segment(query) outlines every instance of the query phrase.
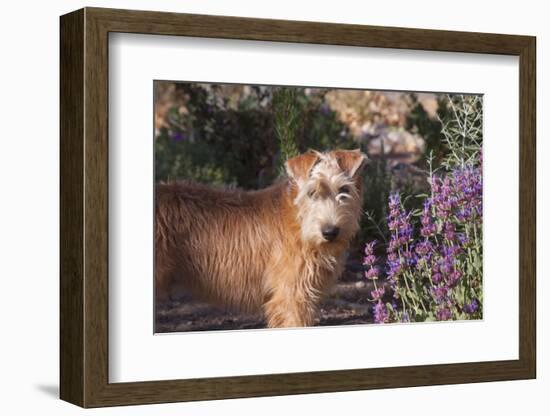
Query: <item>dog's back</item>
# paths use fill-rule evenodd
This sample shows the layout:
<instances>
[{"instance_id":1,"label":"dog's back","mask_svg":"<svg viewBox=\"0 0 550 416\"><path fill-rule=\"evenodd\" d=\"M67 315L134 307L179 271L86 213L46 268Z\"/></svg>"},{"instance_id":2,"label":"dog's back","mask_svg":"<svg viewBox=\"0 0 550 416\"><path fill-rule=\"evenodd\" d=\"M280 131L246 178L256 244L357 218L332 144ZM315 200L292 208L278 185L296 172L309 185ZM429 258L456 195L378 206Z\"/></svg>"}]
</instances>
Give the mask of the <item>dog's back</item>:
<instances>
[{"instance_id":1,"label":"dog's back","mask_svg":"<svg viewBox=\"0 0 550 416\"><path fill-rule=\"evenodd\" d=\"M156 185L155 237L156 241L155 272L157 296L164 296L182 287L207 300L250 311L259 308L263 302L264 292L262 278L276 235L281 232L277 216L265 217L266 213L278 212L274 208L279 202L285 187L282 183L260 191L248 192L235 189L218 188L187 182Z\"/></svg>"}]
</instances>

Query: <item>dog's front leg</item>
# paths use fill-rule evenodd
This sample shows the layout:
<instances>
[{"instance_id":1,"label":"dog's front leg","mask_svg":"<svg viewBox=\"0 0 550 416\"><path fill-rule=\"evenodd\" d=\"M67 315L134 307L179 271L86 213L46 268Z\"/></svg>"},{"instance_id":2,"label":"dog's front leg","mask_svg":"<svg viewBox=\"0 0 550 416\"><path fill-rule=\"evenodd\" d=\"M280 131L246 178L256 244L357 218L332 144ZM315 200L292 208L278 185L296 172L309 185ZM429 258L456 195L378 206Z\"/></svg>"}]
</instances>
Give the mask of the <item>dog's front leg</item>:
<instances>
[{"instance_id":1,"label":"dog's front leg","mask_svg":"<svg viewBox=\"0 0 550 416\"><path fill-rule=\"evenodd\" d=\"M314 324L318 311L317 301L306 296L297 289L286 288L282 288L273 292L269 299L264 305L264 309L268 327L274 328L291 327L300 327L311 326Z\"/></svg>"}]
</instances>

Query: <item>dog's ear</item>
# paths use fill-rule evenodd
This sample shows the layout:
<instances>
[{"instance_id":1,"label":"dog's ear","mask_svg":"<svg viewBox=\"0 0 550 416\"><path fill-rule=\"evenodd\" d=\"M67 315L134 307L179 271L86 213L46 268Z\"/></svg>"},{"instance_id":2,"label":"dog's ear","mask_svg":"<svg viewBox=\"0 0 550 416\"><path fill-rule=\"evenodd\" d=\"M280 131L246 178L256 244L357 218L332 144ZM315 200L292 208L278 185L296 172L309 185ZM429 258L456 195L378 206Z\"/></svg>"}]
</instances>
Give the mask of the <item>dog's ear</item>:
<instances>
[{"instance_id":1,"label":"dog's ear","mask_svg":"<svg viewBox=\"0 0 550 416\"><path fill-rule=\"evenodd\" d=\"M340 168L344 171L351 177L353 177L360 173L362 169L368 160L368 157L358 149L353 150L337 150L333 152Z\"/></svg>"},{"instance_id":2,"label":"dog's ear","mask_svg":"<svg viewBox=\"0 0 550 416\"><path fill-rule=\"evenodd\" d=\"M287 160L285 164L286 171L289 177L295 181L304 180L308 178L312 168L319 160L319 154L316 152L311 151L299 155Z\"/></svg>"}]
</instances>

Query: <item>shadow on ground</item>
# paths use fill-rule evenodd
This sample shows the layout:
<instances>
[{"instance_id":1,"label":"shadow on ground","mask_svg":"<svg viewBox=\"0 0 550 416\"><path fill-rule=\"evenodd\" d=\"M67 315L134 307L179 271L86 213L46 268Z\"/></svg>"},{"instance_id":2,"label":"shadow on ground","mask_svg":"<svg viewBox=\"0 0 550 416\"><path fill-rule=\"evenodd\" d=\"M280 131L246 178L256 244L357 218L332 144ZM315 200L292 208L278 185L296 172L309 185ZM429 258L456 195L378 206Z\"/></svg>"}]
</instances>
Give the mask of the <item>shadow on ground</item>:
<instances>
[{"instance_id":1,"label":"shadow on ground","mask_svg":"<svg viewBox=\"0 0 550 416\"><path fill-rule=\"evenodd\" d=\"M261 315L243 314L194 300L189 295L157 304L155 333L222 330L266 328L265 321ZM372 304L368 300L373 289L372 283L356 276L362 276L362 273L356 273L338 282L322 304L320 316L315 325L328 326L364 324L373 323Z\"/></svg>"},{"instance_id":2,"label":"shadow on ground","mask_svg":"<svg viewBox=\"0 0 550 416\"><path fill-rule=\"evenodd\" d=\"M35 386L36 389L46 395L56 399L59 398L59 386L57 385L52 385L40 384Z\"/></svg>"}]
</instances>

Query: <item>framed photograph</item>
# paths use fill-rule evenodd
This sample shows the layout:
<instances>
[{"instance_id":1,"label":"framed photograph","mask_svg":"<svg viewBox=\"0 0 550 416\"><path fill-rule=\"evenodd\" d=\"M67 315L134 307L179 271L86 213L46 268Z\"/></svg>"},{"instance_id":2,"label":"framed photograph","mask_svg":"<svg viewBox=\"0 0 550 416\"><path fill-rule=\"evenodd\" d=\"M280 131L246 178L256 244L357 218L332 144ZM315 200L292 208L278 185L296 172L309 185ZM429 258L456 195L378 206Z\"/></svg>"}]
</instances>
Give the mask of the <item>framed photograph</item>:
<instances>
[{"instance_id":1,"label":"framed photograph","mask_svg":"<svg viewBox=\"0 0 550 416\"><path fill-rule=\"evenodd\" d=\"M60 398L83 407L93 407L536 378L535 285L535 37L91 8L61 16L61 211Z\"/></svg>"}]
</instances>

